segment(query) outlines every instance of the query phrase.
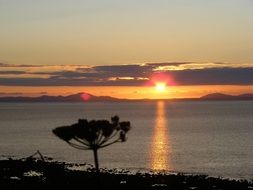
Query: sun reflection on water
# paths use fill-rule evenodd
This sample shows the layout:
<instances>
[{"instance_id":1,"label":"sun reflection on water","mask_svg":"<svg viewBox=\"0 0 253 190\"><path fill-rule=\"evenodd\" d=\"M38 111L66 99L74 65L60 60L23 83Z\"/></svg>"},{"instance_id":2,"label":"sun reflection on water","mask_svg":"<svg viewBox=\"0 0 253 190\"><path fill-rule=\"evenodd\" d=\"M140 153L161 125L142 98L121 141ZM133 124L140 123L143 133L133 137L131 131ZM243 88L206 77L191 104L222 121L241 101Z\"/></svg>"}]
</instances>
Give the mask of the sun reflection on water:
<instances>
[{"instance_id":1,"label":"sun reflection on water","mask_svg":"<svg viewBox=\"0 0 253 190\"><path fill-rule=\"evenodd\" d=\"M172 170L172 167L170 162L171 148L169 138L167 118L166 119L165 103L162 101L158 101L160 102L157 102L156 114L156 118L155 125L153 133L151 145L150 160L151 160L150 164L150 168L154 170Z\"/></svg>"}]
</instances>

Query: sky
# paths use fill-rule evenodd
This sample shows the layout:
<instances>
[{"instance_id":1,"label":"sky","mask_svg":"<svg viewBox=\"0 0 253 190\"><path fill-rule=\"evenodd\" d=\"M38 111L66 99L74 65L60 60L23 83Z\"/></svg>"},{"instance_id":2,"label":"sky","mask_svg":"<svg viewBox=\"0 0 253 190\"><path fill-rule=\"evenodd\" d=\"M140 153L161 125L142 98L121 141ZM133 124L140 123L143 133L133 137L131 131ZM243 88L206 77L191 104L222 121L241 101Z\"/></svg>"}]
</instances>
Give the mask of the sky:
<instances>
[{"instance_id":1,"label":"sky","mask_svg":"<svg viewBox=\"0 0 253 190\"><path fill-rule=\"evenodd\" d=\"M198 97L207 93L218 92L236 94L253 92L253 0L247 0L117 0L45 0L41 1L27 0L0 0L0 96L13 95L68 94L83 91L87 91L97 95L108 95L127 98L155 98ZM157 92L154 87L157 80L162 80L161 76L168 86L164 92Z\"/></svg>"}]
</instances>

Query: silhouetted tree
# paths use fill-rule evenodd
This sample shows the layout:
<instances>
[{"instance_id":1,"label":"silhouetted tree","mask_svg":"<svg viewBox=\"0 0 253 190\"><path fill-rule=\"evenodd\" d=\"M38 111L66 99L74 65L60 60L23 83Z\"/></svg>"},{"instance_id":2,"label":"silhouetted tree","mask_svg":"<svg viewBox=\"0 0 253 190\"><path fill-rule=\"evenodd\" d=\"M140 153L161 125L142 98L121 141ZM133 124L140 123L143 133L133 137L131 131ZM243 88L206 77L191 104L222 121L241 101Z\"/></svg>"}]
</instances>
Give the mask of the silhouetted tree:
<instances>
[{"instance_id":1,"label":"silhouetted tree","mask_svg":"<svg viewBox=\"0 0 253 190\"><path fill-rule=\"evenodd\" d=\"M77 123L67 126L58 127L53 130L53 133L61 139L67 142L71 146L78 149L83 150L93 150L96 171L98 174L99 170L98 156L97 152L99 148L103 148L118 142L124 142L127 140L126 135L129 130L130 130L131 126L129 121L119 122L119 116L115 116L111 118L111 121L105 120L93 120L89 121L85 119L79 119Z\"/></svg>"}]
</instances>

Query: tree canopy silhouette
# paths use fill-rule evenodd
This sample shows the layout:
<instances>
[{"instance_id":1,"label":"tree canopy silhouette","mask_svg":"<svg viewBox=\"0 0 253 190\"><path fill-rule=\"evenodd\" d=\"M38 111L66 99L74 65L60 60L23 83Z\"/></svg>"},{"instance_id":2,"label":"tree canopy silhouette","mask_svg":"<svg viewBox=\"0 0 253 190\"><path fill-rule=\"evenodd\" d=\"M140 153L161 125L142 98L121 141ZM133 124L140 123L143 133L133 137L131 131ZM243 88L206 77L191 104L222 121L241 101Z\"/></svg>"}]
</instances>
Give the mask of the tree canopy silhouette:
<instances>
[{"instance_id":1,"label":"tree canopy silhouette","mask_svg":"<svg viewBox=\"0 0 253 190\"><path fill-rule=\"evenodd\" d=\"M115 116L111 118L111 121L105 120L93 120L89 121L85 119L79 119L77 123L67 126L58 127L53 130L53 133L61 139L67 142L71 146L78 149L83 150L93 150L96 171L99 172L98 156L97 152L99 148L103 148L118 142L124 142L127 140L126 135L131 128L130 122L128 121L119 122L119 116Z\"/></svg>"}]
</instances>

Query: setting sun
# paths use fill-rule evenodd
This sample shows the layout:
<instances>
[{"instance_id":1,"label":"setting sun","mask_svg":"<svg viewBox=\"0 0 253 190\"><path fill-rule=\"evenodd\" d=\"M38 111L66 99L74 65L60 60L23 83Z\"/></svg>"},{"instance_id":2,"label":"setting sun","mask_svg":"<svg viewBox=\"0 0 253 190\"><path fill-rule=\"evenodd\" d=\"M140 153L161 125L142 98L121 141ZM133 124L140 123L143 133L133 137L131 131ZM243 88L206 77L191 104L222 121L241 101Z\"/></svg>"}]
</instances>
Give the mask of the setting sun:
<instances>
[{"instance_id":1,"label":"setting sun","mask_svg":"<svg viewBox=\"0 0 253 190\"><path fill-rule=\"evenodd\" d=\"M156 89L156 91L160 92L164 92L166 88L166 83L156 83L155 87Z\"/></svg>"}]
</instances>

